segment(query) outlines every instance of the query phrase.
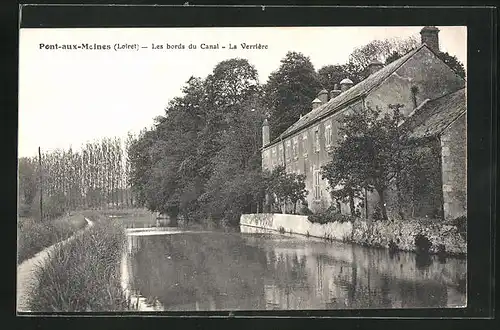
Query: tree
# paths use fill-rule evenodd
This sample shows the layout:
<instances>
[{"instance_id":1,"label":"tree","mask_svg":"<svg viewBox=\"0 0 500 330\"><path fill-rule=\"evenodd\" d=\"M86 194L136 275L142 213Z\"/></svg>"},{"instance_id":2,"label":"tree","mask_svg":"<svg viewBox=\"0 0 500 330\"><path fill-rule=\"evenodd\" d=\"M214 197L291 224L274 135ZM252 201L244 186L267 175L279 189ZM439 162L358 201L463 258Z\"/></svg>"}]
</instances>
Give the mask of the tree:
<instances>
[{"instance_id":1,"label":"tree","mask_svg":"<svg viewBox=\"0 0 500 330\"><path fill-rule=\"evenodd\" d=\"M371 61L377 60L384 63L389 56L396 52L400 54L404 54L417 47L419 43L417 36L411 36L407 38L397 38L378 40L374 40L363 46L357 48L349 55L349 61L361 69L366 68Z\"/></svg>"},{"instance_id":2,"label":"tree","mask_svg":"<svg viewBox=\"0 0 500 330\"><path fill-rule=\"evenodd\" d=\"M270 173L265 174L268 182L267 193L269 196L274 198L282 212L286 212L286 205L288 204L292 205L294 215L295 214L298 201L299 202L304 202L308 192L305 188L305 175L301 175L293 173L287 173L284 166L276 166ZM285 206L285 209L281 208Z\"/></svg>"},{"instance_id":3,"label":"tree","mask_svg":"<svg viewBox=\"0 0 500 330\"><path fill-rule=\"evenodd\" d=\"M407 38L397 38L378 40L374 40L363 46L357 48L350 54L348 64L350 67L351 74L357 74L363 81L368 75L367 68L371 61L376 60L387 64L395 60L396 54L405 54L418 46L419 42L417 36L412 36Z\"/></svg>"},{"instance_id":4,"label":"tree","mask_svg":"<svg viewBox=\"0 0 500 330\"><path fill-rule=\"evenodd\" d=\"M360 177L357 166L359 166L357 156L350 148L353 143L354 142L346 141L336 146L335 146L332 152L332 160L322 167L321 172L322 178L328 180L330 193L333 199L343 202L347 201L349 203L351 215L356 216L355 198L362 198L362 192L363 182ZM354 138L347 135L346 140Z\"/></svg>"},{"instance_id":5,"label":"tree","mask_svg":"<svg viewBox=\"0 0 500 330\"><path fill-rule=\"evenodd\" d=\"M340 88L340 82L345 78L351 76L347 69L345 65L327 65L318 70L319 80L321 84L322 88L326 89L328 91L334 90L336 83Z\"/></svg>"},{"instance_id":6,"label":"tree","mask_svg":"<svg viewBox=\"0 0 500 330\"><path fill-rule=\"evenodd\" d=\"M387 214L385 196L387 190L395 180L398 186L398 177L408 164L408 133L405 125L400 125L403 119L400 109L402 105L389 105L389 110L382 115L381 111L368 108L363 111L353 111L340 119L339 133L342 137L333 151L334 159L326 165L323 171L331 184L343 184L343 190L339 191L340 196L351 195L351 191L358 191L363 188L377 191L379 198L379 206L382 218L387 220ZM335 191L335 186L330 188ZM351 202L351 213L353 208Z\"/></svg>"},{"instance_id":7,"label":"tree","mask_svg":"<svg viewBox=\"0 0 500 330\"><path fill-rule=\"evenodd\" d=\"M457 58L456 56L452 56L447 52L440 52L436 55L446 64L457 74L461 77L465 79L466 78L466 74L464 66Z\"/></svg>"},{"instance_id":8,"label":"tree","mask_svg":"<svg viewBox=\"0 0 500 330\"><path fill-rule=\"evenodd\" d=\"M314 68L309 58L300 53L292 52L288 52L285 57L281 61L280 67L269 76L269 79L263 89L264 95L264 104L270 113L269 120L271 131L270 137L272 141L302 116L311 110L311 103L321 88L319 77Z\"/></svg>"},{"instance_id":9,"label":"tree","mask_svg":"<svg viewBox=\"0 0 500 330\"><path fill-rule=\"evenodd\" d=\"M38 187L37 182L37 168L36 159L32 158L23 157L20 158L18 163L19 183L19 196L20 202L27 205L31 205L33 201Z\"/></svg>"},{"instance_id":10,"label":"tree","mask_svg":"<svg viewBox=\"0 0 500 330\"><path fill-rule=\"evenodd\" d=\"M245 212L254 212L262 200L261 159L261 124L264 118L264 111L259 102L258 94L255 94L253 101L243 106L239 117L233 121L232 125L221 136L221 148L211 159L213 172L205 187L205 193L201 197L206 207L210 212L210 217L215 220L224 219L233 224L238 223L241 214Z\"/></svg>"}]
</instances>

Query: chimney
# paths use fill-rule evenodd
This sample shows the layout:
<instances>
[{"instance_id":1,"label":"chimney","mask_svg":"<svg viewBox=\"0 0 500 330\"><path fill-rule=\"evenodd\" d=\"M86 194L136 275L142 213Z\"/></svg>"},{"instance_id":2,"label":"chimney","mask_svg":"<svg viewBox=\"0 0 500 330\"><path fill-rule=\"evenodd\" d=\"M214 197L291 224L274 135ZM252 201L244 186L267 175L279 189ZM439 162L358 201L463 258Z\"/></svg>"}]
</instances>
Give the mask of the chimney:
<instances>
[{"instance_id":1,"label":"chimney","mask_svg":"<svg viewBox=\"0 0 500 330\"><path fill-rule=\"evenodd\" d=\"M323 103L327 103L328 101L328 91L324 89L322 90L318 93L317 98Z\"/></svg>"},{"instance_id":2,"label":"chimney","mask_svg":"<svg viewBox=\"0 0 500 330\"><path fill-rule=\"evenodd\" d=\"M369 75L371 75L373 74L382 68L383 68L384 64L377 60L375 60L371 62L370 63L368 66L368 71Z\"/></svg>"},{"instance_id":3,"label":"chimney","mask_svg":"<svg viewBox=\"0 0 500 330\"><path fill-rule=\"evenodd\" d=\"M265 146L270 143L270 130L269 125L267 119L265 119L262 126L262 138L263 146Z\"/></svg>"},{"instance_id":4,"label":"chimney","mask_svg":"<svg viewBox=\"0 0 500 330\"><path fill-rule=\"evenodd\" d=\"M339 84L335 84L334 86L334 90L330 91L330 99L332 99L339 95L341 92L341 90L339 90L338 85Z\"/></svg>"},{"instance_id":5,"label":"chimney","mask_svg":"<svg viewBox=\"0 0 500 330\"><path fill-rule=\"evenodd\" d=\"M434 26L426 26L420 31L421 37L421 43L426 45L435 52L439 54L439 39L438 37L439 29Z\"/></svg>"},{"instance_id":6,"label":"chimney","mask_svg":"<svg viewBox=\"0 0 500 330\"><path fill-rule=\"evenodd\" d=\"M315 98L312 102L312 108L313 110L320 106L322 103L322 101L317 98Z\"/></svg>"},{"instance_id":7,"label":"chimney","mask_svg":"<svg viewBox=\"0 0 500 330\"><path fill-rule=\"evenodd\" d=\"M353 82L350 79L346 78L340 82L341 90L341 92L345 92L346 91L353 86Z\"/></svg>"}]
</instances>

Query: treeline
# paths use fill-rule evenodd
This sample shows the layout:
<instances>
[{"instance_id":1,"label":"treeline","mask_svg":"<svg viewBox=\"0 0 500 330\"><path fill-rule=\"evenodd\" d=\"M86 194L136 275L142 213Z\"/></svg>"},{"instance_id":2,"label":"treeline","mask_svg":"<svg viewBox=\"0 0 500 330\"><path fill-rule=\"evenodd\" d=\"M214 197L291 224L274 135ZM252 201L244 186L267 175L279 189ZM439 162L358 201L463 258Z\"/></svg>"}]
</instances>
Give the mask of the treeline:
<instances>
[{"instance_id":1,"label":"treeline","mask_svg":"<svg viewBox=\"0 0 500 330\"><path fill-rule=\"evenodd\" d=\"M130 168L130 163L127 156L127 150L134 139L133 135L129 134L127 138L123 140L117 137L113 138L104 138L98 141L90 142L82 146L81 150L76 151L72 149L47 151L41 150L41 167L39 161L39 157L24 157L19 159L19 196L22 215L29 215L40 218L40 186L42 195L42 218L50 218L58 216L69 210L109 207L134 206L134 200L127 179Z\"/></svg>"}]
</instances>

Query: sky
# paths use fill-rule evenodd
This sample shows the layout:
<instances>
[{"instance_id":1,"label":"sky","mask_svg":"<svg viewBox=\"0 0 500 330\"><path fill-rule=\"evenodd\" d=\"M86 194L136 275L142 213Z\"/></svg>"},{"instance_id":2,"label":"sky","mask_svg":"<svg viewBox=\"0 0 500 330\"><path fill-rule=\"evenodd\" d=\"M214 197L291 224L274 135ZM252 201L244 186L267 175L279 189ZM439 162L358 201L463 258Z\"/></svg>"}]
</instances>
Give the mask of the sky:
<instances>
[{"instance_id":1,"label":"sky","mask_svg":"<svg viewBox=\"0 0 500 330\"><path fill-rule=\"evenodd\" d=\"M288 51L300 52L309 57L316 70L326 65L346 63L349 55L356 48L378 39L418 36L422 26L405 27L264 27L242 28L137 28L67 29L21 29L19 51L19 108L18 157L37 155L39 145L44 151L72 147L77 150L85 142L106 137L125 137L129 131L135 133L153 124L153 118L164 114L165 107L172 98L181 95L181 88L191 76L206 77L220 61L232 58L246 58L258 70L260 83L265 83L270 73L278 68L281 60ZM440 49L456 56L466 67L466 27L438 26ZM82 43L110 45L110 50L70 49L51 49L50 45L81 45ZM242 49L241 43L267 45L267 49ZM219 44L219 49L200 49L201 44L214 45ZM118 45L135 45L135 49L114 49ZM166 45L184 45L185 49L166 49ZM162 45L164 49L153 49L153 45ZM229 49L229 44L236 45L238 49ZM197 49L188 49L190 44L196 45Z\"/></svg>"}]
</instances>

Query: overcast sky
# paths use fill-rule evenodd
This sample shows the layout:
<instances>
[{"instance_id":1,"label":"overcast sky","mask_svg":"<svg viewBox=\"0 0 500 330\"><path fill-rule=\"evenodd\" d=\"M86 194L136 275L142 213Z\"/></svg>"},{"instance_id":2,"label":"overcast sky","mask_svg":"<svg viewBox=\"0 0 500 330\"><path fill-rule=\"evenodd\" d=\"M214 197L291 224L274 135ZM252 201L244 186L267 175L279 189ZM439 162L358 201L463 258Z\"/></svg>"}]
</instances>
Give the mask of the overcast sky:
<instances>
[{"instance_id":1,"label":"overcast sky","mask_svg":"<svg viewBox=\"0 0 500 330\"><path fill-rule=\"evenodd\" d=\"M298 51L308 56L317 70L325 65L346 63L354 48L365 45L372 40L417 35L422 27L274 27L270 28L125 28L115 29L20 29L19 78L19 156L35 156L39 145L44 150L70 147L79 148L82 143L103 137L125 136L128 131L137 132L141 129L152 125L154 117L164 114L164 109L170 99L181 94L181 88L190 76L206 77L221 60L237 57L245 58L256 67L261 83L265 83L270 73L278 68L281 60L288 51ZM440 49L454 55L466 66L466 27L439 27ZM137 51L133 50L51 50L39 49L41 44L111 44L136 44L149 47ZM152 44L185 44L186 50L151 50ZM240 43L269 45L267 50L242 50ZM201 50L200 43L226 45L226 49L212 50ZM199 46L195 51L186 48L191 43ZM227 48L229 43L239 46L236 50Z\"/></svg>"}]
</instances>

